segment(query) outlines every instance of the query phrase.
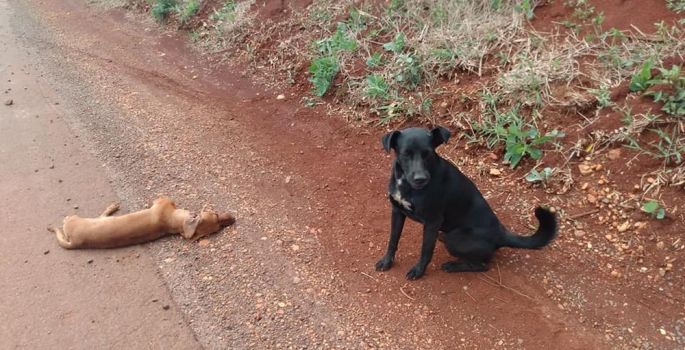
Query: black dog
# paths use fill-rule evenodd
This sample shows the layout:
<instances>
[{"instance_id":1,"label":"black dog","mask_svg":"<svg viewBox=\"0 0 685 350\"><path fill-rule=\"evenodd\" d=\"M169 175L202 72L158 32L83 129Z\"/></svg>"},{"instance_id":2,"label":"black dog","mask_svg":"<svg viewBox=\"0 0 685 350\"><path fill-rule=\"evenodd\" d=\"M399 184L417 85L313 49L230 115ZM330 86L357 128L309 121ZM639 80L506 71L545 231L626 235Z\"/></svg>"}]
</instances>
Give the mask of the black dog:
<instances>
[{"instance_id":1,"label":"black dog","mask_svg":"<svg viewBox=\"0 0 685 350\"><path fill-rule=\"evenodd\" d=\"M535 213L540 226L534 235L526 237L513 234L502 225L476 186L451 163L440 157L435 151L436 147L446 142L450 136L450 132L442 126L429 130L421 128L412 128L391 132L383 136L382 143L386 151L395 150L396 155L389 184L388 194L392 207L391 229L387 252L376 264L376 270L385 271L392 266L406 216L423 224L423 239L419 261L406 275L408 279L416 279L421 277L432 258L439 231L443 233L440 237L450 254L461 260L443 263L442 269L448 272L477 271L487 271L489 262L496 250L501 247L539 249L552 241L557 231L557 222L554 214L540 207L536 208Z\"/></svg>"}]
</instances>

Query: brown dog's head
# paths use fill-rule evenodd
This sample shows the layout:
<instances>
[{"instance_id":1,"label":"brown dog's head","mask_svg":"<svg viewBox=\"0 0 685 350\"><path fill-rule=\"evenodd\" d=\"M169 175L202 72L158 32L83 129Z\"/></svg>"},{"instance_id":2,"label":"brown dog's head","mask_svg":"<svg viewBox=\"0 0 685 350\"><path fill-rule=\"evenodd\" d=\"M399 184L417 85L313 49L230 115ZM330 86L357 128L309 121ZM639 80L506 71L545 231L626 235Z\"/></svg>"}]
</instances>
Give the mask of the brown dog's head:
<instances>
[{"instance_id":1,"label":"brown dog's head","mask_svg":"<svg viewBox=\"0 0 685 350\"><path fill-rule=\"evenodd\" d=\"M184 224L183 235L186 239L197 240L211 234L219 231L225 227L232 225L235 221L234 216L229 213L218 213L210 209L206 210L202 210L200 214L190 213Z\"/></svg>"}]
</instances>

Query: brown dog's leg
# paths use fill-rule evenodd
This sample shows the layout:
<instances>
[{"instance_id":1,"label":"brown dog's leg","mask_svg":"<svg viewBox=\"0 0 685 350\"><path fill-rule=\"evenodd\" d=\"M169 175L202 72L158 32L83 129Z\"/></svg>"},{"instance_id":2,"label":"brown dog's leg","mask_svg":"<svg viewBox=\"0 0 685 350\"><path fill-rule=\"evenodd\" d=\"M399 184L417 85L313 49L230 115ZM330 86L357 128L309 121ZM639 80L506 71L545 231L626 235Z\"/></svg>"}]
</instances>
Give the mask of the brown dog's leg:
<instances>
[{"instance_id":1,"label":"brown dog's leg","mask_svg":"<svg viewBox=\"0 0 685 350\"><path fill-rule=\"evenodd\" d=\"M109 216L111 215L120 209L120 207L119 203L114 203L112 204L106 208L100 216L103 217Z\"/></svg>"}]
</instances>

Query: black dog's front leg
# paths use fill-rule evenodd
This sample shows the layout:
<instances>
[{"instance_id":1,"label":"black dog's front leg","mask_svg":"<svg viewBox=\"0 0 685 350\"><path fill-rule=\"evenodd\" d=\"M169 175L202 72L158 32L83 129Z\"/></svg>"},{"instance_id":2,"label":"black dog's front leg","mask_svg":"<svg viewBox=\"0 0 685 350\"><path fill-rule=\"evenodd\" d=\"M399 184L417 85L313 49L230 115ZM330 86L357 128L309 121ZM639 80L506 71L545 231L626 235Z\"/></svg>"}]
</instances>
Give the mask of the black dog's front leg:
<instances>
[{"instance_id":1,"label":"black dog's front leg","mask_svg":"<svg viewBox=\"0 0 685 350\"><path fill-rule=\"evenodd\" d=\"M399 240L402 232L406 217L400 210L393 206L392 211L391 223L390 238L389 240L386 254L376 263L375 268L379 271L386 271L392 266L398 246Z\"/></svg>"},{"instance_id":2,"label":"black dog's front leg","mask_svg":"<svg viewBox=\"0 0 685 350\"><path fill-rule=\"evenodd\" d=\"M441 225L441 221L437 222L433 222L424 224L423 233L423 238L421 250L421 255L416 265L410 269L406 275L407 279L414 280L420 278L424 273L427 266L432 259L435 247L439 229Z\"/></svg>"}]
</instances>

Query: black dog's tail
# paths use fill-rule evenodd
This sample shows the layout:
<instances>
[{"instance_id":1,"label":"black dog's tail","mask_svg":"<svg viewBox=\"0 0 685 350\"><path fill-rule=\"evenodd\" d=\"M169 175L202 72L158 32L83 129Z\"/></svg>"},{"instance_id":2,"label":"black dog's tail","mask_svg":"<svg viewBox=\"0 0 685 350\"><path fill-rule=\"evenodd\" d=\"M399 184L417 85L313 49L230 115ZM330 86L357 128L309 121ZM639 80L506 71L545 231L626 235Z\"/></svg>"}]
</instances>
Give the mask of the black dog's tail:
<instances>
[{"instance_id":1,"label":"black dog's tail","mask_svg":"<svg viewBox=\"0 0 685 350\"><path fill-rule=\"evenodd\" d=\"M531 236L523 236L512 233L507 230L504 234L501 246L516 248L533 249L539 249L549 244L555 237L557 233L557 222L555 214L548 210L540 207L535 208L535 215L539 222L539 226L536 232Z\"/></svg>"}]
</instances>

